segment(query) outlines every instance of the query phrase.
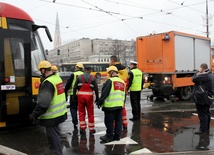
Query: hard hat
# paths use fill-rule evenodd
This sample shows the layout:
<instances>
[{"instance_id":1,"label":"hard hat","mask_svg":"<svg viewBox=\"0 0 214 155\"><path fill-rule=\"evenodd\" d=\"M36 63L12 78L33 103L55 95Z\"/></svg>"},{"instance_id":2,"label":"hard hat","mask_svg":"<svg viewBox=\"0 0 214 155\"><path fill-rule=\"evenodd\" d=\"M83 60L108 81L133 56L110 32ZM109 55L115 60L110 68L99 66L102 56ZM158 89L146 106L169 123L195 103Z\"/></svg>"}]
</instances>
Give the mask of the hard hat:
<instances>
[{"instance_id":1,"label":"hard hat","mask_svg":"<svg viewBox=\"0 0 214 155\"><path fill-rule=\"evenodd\" d=\"M130 64L133 64L137 65L139 63L137 62L132 60L131 59Z\"/></svg>"},{"instance_id":2,"label":"hard hat","mask_svg":"<svg viewBox=\"0 0 214 155\"><path fill-rule=\"evenodd\" d=\"M55 71L59 70L57 68L57 66L53 65L52 67L51 65L51 70Z\"/></svg>"},{"instance_id":3,"label":"hard hat","mask_svg":"<svg viewBox=\"0 0 214 155\"><path fill-rule=\"evenodd\" d=\"M114 71L118 72L118 71L117 67L113 66L111 66L108 68L107 69L108 74L110 71Z\"/></svg>"},{"instance_id":4,"label":"hard hat","mask_svg":"<svg viewBox=\"0 0 214 155\"><path fill-rule=\"evenodd\" d=\"M40 69L45 68L45 69L50 68L51 68L51 66L50 62L44 60L42 61L38 64L38 71L40 71Z\"/></svg>"},{"instance_id":5,"label":"hard hat","mask_svg":"<svg viewBox=\"0 0 214 155\"><path fill-rule=\"evenodd\" d=\"M84 69L84 67L82 63L78 63L77 62L76 67Z\"/></svg>"}]
</instances>

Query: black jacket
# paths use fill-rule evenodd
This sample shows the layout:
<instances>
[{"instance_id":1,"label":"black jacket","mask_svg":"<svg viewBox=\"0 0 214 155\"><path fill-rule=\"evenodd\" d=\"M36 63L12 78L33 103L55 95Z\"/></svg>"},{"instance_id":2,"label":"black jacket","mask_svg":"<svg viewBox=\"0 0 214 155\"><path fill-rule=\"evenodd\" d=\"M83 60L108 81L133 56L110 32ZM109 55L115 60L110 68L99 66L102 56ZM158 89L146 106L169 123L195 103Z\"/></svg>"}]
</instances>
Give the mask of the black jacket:
<instances>
[{"instance_id":1,"label":"black jacket","mask_svg":"<svg viewBox=\"0 0 214 155\"><path fill-rule=\"evenodd\" d=\"M195 84L193 90L193 94L192 92L191 98L195 103L200 104L212 104L212 100L209 98L212 98L214 95L214 77L211 71L209 70L204 71L206 72L200 73L198 72L194 74L192 80Z\"/></svg>"}]
</instances>

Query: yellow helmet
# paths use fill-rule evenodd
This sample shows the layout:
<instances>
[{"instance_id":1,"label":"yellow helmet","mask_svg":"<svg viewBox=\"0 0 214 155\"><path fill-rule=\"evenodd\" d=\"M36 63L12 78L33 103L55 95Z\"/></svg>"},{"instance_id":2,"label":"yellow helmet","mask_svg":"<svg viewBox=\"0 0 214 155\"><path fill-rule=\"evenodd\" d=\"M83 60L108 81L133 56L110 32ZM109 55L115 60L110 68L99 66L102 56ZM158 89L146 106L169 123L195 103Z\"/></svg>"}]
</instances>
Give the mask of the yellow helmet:
<instances>
[{"instance_id":1,"label":"yellow helmet","mask_svg":"<svg viewBox=\"0 0 214 155\"><path fill-rule=\"evenodd\" d=\"M107 70L108 74L110 71L114 71L118 72L118 71L117 67L113 66L110 66Z\"/></svg>"},{"instance_id":2,"label":"yellow helmet","mask_svg":"<svg viewBox=\"0 0 214 155\"><path fill-rule=\"evenodd\" d=\"M40 69L45 68L45 69L50 68L51 68L51 66L50 62L44 60L42 61L38 64L38 71L40 71Z\"/></svg>"},{"instance_id":3,"label":"yellow helmet","mask_svg":"<svg viewBox=\"0 0 214 155\"><path fill-rule=\"evenodd\" d=\"M58 66L53 65L52 67L51 65L51 70L56 72L58 70L57 67Z\"/></svg>"},{"instance_id":4,"label":"yellow helmet","mask_svg":"<svg viewBox=\"0 0 214 155\"><path fill-rule=\"evenodd\" d=\"M84 67L82 63L78 63L77 62L76 67L84 69Z\"/></svg>"}]
</instances>

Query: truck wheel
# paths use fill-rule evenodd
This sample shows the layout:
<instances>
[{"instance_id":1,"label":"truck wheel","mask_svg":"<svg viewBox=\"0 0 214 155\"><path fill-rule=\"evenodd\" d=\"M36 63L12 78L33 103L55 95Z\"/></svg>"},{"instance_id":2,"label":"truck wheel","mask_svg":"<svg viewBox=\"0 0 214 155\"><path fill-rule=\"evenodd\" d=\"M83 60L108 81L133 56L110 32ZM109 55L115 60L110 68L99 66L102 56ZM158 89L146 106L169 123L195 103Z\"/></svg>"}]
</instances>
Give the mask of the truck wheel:
<instances>
[{"instance_id":1,"label":"truck wheel","mask_svg":"<svg viewBox=\"0 0 214 155\"><path fill-rule=\"evenodd\" d=\"M181 100L185 100L189 99L189 98L191 94L192 88L189 86L185 87L182 87L180 90L180 98Z\"/></svg>"},{"instance_id":2,"label":"truck wheel","mask_svg":"<svg viewBox=\"0 0 214 155\"><path fill-rule=\"evenodd\" d=\"M150 95L149 97L151 101L153 101L154 95Z\"/></svg>"},{"instance_id":3,"label":"truck wheel","mask_svg":"<svg viewBox=\"0 0 214 155\"><path fill-rule=\"evenodd\" d=\"M160 95L160 91L158 90L152 89L152 92L155 97L159 96Z\"/></svg>"}]
</instances>

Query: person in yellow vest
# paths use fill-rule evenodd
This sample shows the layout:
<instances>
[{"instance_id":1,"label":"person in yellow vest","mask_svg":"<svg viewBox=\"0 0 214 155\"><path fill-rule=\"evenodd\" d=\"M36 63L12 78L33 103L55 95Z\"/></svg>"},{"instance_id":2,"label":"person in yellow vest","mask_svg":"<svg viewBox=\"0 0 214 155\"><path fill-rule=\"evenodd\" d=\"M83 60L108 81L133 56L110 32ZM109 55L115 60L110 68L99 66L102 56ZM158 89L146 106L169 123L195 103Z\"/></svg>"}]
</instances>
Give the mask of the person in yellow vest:
<instances>
[{"instance_id":1,"label":"person in yellow vest","mask_svg":"<svg viewBox=\"0 0 214 155\"><path fill-rule=\"evenodd\" d=\"M52 155L62 155L61 141L60 137L60 133L59 124L63 122L67 119L67 113L66 100L64 91L63 82L61 78L59 76L52 72L51 68L51 64L47 61L41 61L38 65L38 69L41 73L44 78L41 85L39 89L38 97L38 101L32 113L33 114L30 114L29 118L32 122L36 122L38 120L39 124L42 126L46 127L46 132L50 149Z\"/></svg>"},{"instance_id":2,"label":"person in yellow vest","mask_svg":"<svg viewBox=\"0 0 214 155\"><path fill-rule=\"evenodd\" d=\"M104 143L109 142L115 140L120 140L122 131L122 110L124 106L125 101L126 89L126 85L124 81L120 78L118 76L118 69L114 66L110 66L107 71L110 76L110 77L103 85L101 92L101 96L97 104L98 108L102 107L102 109L104 112L104 122L107 129L106 128L106 133L105 135L100 137L102 143L103 142Z\"/></svg>"},{"instance_id":3,"label":"person in yellow vest","mask_svg":"<svg viewBox=\"0 0 214 155\"><path fill-rule=\"evenodd\" d=\"M67 100L67 96L70 96L70 106L69 106L72 119L72 123L73 123L75 129L77 129L78 120L77 113L77 107L78 103L76 99L74 100L73 101L74 96L77 96L75 95L77 94L73 95L73 91L74 85L78 76L83 74L84 73L83 71L84 67L82 63L77 63L75 67L75 71L71 74L65 86L65 90L66 98Z\"/></svg>"},{"instance_id":4,"label":"person in yellow vest","mask_svg":"<svg viewBox=\"0 0 214 155\"><path fill-rule=\"evenodd\" d=\"M136 120L140 120L141 110L140 99L141 101L141 92L143 89L144 82L143 79L143 75L142 71L137 68L137 64L139 64L135 61L130 61L130 65L129 80L128 89L130 92L130 96L132 111L133 117L129 119L132 121Z\"/></svg>"},{"instance_id":5,"label":"person in yellow vest","mask_svg":"<svg viewBox=\"0 0 214 155\"><path fill-rule=\"evenodd\" d=\"M128 85L128 71L125 66L121 64L118 60L116 56L112 55L110 58L110 66L114 66L117 67L118 71L118 75L120 79L121 78L126 84L126 88ZM124 107L122 111L122 119L123 129L125 129L126 130L128 126L127 116L126 107L125 109L125 104L124 102ZM109 75L107 75L107 78L109 78Z\"/></svg>"}]
</instances>

